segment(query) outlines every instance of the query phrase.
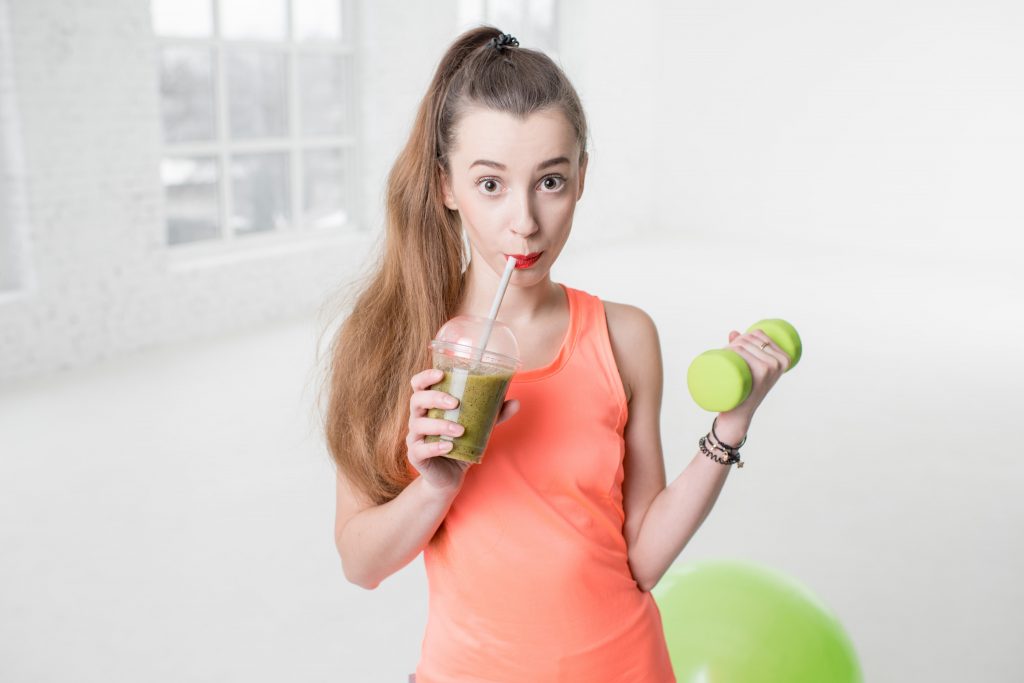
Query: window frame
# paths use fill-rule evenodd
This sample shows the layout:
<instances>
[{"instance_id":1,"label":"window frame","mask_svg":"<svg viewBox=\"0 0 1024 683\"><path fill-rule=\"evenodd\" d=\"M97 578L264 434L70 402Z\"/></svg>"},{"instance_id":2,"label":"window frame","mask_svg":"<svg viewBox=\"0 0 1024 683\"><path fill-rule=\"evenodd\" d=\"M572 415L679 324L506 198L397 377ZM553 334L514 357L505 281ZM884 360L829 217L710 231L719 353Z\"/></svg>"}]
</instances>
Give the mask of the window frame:
<instances>
[{"instance_id":1,"label":"window frame","mask_svg":"<svg viewBox=\"0 0 1024 683\"><path fill-rule=\"evenodd\" d=\"M35 294L37 286L30 250L29 217L26 188L27 182L19 113L17 103L18 95L11 44L11 26L7 0L0 0L0 305L23 301Z\"/></svg>"},{"instance_id":2,"label":"window frame","mask_svg":"<svg viewBox=\"0 0 1024 683\"><path fill-rule=\"evenodd\" d=\"M152 28L156 46L155 67L158 106L161 98L160 86L163 50L169 47L194 47L209 50L211 57L215 126L215 139L207 141L168 142L161 113L157 177L161 191L160 238L158 242L174 264L193 265L206 257L213 257L212 263L235 258L244 252L281 252L283 247L300 248L305 244L315 247L334 241L346 242L353 237L362 238L365 228L361 219L358 171L362 164L362 147L359 143L361 124L357 103L359 65L354 36L354 1L340 0L341 38L330 41L301 41L294 36L294 0L285 0L285 38L264 40L223 38L221 30L221 0L210 0L211 35L203 37L165 35ZM229 109L225 55L228 48L285 54L288 128L283 136L232 140L229 134ZM287 226L249 234L237 234L229 227L234 205L230 160L234 154L285 152L288 156L289 207ZM218 170L218 202L219 238L171 244L166 209L166 189L158 165L170 157L206 157L215 160ZM302 133L300 119L299 60L304 55L329 55L343 58L349 73L344 89L349 125L348 135L311 135ZM350 219L341 227L313 227L305 218L304 199L306 180L303 168L305 151L339 150L344 161L344 194L349 200L344 208Z\"/></svg>"}]
</instances>

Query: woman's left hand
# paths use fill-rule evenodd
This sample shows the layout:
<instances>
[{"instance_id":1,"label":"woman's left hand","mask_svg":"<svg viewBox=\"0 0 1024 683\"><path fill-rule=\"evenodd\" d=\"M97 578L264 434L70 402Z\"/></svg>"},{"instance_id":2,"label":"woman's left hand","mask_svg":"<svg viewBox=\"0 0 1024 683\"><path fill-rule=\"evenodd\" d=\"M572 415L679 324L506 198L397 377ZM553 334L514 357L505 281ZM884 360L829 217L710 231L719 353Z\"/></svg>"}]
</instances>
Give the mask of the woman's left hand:
<instances>
[{"instance_id":1,"label":"woman's left hand","mask_svg":"<svg viewBox=\"0 0 1024 683\"><path fill-rule=\"evenodd\" d=\"M769 391L783 374L789 369L791 362L787 354L778 347L769 336L758 328L748 333L742 334L734 330L729 333L729 348L739 354L746 362L750 369L753 382L750 394L740 405L727 412L721 413L719 417L719 424L730 423L749 425L752 416Z\"/></svg>"}]
</instances>

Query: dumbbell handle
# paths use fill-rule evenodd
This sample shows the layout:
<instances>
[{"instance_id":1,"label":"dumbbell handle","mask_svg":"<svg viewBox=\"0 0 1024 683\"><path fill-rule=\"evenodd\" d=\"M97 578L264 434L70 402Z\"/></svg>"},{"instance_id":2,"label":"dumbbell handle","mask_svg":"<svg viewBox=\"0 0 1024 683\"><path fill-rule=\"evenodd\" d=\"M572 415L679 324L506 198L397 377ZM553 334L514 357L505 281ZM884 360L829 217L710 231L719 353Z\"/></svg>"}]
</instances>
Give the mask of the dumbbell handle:
<instances>
[{"instance_id":1,"label":"dumbbell handle","mask_svg":"<svg viewBox=\"0 0 1024 683\"><path fill-rule=\"evenodd\" d=\"M704 409L713 412L726 412L740 405L749 395L752 385L750 369L743 357L731 349L722 348L706 351L695 358L687 371L687 384L694 401ZM750 326L746 332L760 329L790 357L790 370L797 365L802 354L802 344L796 329L783 319L764 319Z\"/></svg>"}]
</instances>

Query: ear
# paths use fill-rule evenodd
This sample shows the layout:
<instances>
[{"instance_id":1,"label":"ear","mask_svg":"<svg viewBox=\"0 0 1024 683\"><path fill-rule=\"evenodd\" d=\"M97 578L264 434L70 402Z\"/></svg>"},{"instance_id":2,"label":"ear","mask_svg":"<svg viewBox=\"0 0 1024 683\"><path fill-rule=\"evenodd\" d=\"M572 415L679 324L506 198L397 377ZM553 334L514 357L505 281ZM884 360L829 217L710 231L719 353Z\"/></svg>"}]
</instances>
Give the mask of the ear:
<instances>
[{"instance_id":1,"label":"ear","mask_svg":"<svg viewBox=\"0 0 1024 683\"><path fill-rule=\"evenodd\" d=\"M585 152L580 166L579 177L579 183L577 201L581 198L584 190L586 172L589 159L589 154Z\"/></svg>"},{"instance_id":2,"label":"ear","mask_svg":"<svg viewBox=\"0 0 1024 683\"><path fill-rule=\"evenodd\" d=\"M451 189L451 186L444 168L439 163L439 167L443 196L443 200L446 207L453 211L457 211L457 207L454 196Z\"/></svg>"}]
</instances>

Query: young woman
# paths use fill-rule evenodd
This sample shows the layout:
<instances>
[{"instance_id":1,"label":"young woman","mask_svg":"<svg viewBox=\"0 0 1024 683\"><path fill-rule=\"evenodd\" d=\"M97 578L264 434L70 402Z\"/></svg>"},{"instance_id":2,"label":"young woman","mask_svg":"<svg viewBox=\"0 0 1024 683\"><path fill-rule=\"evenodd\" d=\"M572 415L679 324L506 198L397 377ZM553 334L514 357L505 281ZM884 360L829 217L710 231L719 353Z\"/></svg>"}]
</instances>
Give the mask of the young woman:
<instances>
[{"instance_id":1,"label":"young woman","mask_svg":"<svg viewBox=\"0 0 1024 683\"><path fill-rule=\"evenodd\" d=\"M429 583L429 615L416 674L417 683L587 681L662 683L674 681L658 609L649 592L707 517L736 458L697 453L686 469L666 488L659 422L663 368L654 321L639 307L611 302L551 280L550 270L569 237L576 203L582 197L587 169L587 124L576 92L560 68L541 52L519 48L517 40L492 27L479 27L459 36L444 55L388 180L386 234L382 259L332 342L325 435L337 469L336 543L347 579L370 590L423 552ZM429 408L453 408L453 397L430 389L442 376L431 364L428 342L447 319L460 314L486 315L510 254L518 261L498 315L519 340L523 368L513 379L483 460L478 466L444 457L449 442L426 443L425 436L462 433L457 423L425 417ZM713 428L722 453L743 441L755 409L788 366L788 358L764 333L732 333L728 345L747 361L755 378L752 393L742 405L718 416Z\"/></svg>"}]
</instances>

